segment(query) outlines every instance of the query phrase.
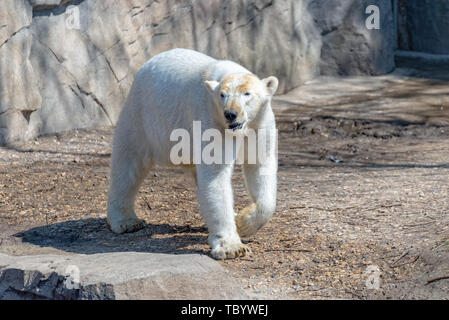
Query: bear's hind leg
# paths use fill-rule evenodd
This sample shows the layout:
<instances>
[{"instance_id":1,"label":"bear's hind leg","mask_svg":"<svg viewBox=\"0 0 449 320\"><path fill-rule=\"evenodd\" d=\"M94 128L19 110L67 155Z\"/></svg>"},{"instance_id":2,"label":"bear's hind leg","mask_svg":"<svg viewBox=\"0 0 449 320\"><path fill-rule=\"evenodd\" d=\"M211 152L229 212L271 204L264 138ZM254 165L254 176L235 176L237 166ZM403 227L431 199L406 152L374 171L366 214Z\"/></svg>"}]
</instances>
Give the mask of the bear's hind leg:
<instances>
[{"instance_id":1,"label":"bear's hind leg","mask_svg":"<svg viewBox=\"0 0 449 320\"><path fill-rule=\"evenodd\" d=\"M121 234L137 231L145 227L144 221L137 218L134 209L134 204L139 187L150 169L150 164L148 158L143 150L141 150L130 141L126 143L120 144L114 144L111 164L110 185L108 196L108 222L113 232Z\"/></svg>"}]
</instances>

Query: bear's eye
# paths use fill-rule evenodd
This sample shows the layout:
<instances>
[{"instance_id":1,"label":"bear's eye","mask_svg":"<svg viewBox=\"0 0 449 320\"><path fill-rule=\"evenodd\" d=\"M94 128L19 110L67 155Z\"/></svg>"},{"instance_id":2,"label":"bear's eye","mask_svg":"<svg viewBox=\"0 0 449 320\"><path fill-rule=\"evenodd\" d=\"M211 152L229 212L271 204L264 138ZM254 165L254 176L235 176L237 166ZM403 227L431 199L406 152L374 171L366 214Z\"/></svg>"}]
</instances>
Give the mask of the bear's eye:
<instances>
[{"instance_id":1,"label":"bear's eye","mask_svg":"<svg viewBox=\"0 0 449 320\"><path fill-rule=\"evenodd\" d=\"M251 92L245 92L244 95L248 97L249 96L251 96Z\"/></svg>"},{"instance_id":2,"label":"bear's eye","mask_svg":"<svg viewBox=\"0 0 449 320\"><path fill-rule=\"evenodd\" d=\"M220 95L220 96L223 100L226 96L225 93L221 92Z\"/></svg>"}]
</instances>

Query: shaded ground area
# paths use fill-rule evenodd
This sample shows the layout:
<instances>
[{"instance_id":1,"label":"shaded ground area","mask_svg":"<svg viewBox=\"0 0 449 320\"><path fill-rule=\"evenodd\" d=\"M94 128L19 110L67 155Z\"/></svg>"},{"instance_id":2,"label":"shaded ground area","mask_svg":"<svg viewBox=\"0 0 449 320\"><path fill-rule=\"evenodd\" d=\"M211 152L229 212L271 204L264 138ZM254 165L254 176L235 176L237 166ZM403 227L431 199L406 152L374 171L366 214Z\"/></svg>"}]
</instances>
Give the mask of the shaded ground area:
<instances>
[{"instance_id":1,"label":"shaded ground area","mask_svg":"<svg viewBox=\"0 0 449 320\"><path fill-rule=\"evenodd\" d=\"M253 297L280 299L329 298L363 299L416 298L449 299L449 139L449 81L443 68L439 68L440 73L402 69L384 77L337 79L323 78L312 82L285 96L277 97L274 105L280 130L278 208L270 224L255 236L246 240L254 252L251 256L222 263ZM80 130L40 138L35 141L0 148L0 252L16 255L47 253L91 253L123 251L159 252L180 254L193 252L208 254L207 233L198 211L195 189L190 177L176 170L161 169L150 173L138 195L137 212L149 225L135 234L115 235L109 231L105 219L106 197L112 134L112 128L95 130ZM238 168L234 177L236 208L242 209L249 201ZM372 289L366 282L371 274L367 270L379 271L380 289Z\"/></svg>"}]
</instances>

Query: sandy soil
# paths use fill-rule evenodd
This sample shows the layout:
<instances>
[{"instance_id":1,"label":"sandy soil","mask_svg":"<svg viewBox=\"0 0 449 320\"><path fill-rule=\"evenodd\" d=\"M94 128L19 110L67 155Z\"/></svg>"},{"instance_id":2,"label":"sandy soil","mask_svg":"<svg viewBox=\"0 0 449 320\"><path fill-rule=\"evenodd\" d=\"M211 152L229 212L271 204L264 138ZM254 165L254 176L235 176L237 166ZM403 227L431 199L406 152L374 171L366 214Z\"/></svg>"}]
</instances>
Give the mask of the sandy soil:
<instances>
[{"instance_id":1,"label":"sandy soil","mask_svg":"<svg viewBox=\"0 0 449 320\"><path fill-rule=\"evenodd\" d=\"M254 298L290 299L449 299L449 160L449 79L444 72L436 77L434 72L400 69L394 74L375 78L318 79L285 96L276 97L274 105L280 131L278 208L271 222L258 234L246 241L254 251L250 257L220 262L245 288ZM128 251L209 254L206 229L199 215L193 181L179 170L159 169L150 173L139 193L136 207L139 215L149 226L133 234L115 235L109 231L105 219L106 197L113 128L103 128L62 133L0 148L0 252L16 255L47 253L88 253ZM240 210L249 202L238 167L234 179L236 206ZM380 288L372 288L367 281L372 274L366 270L378 270Z\"/></svg>"}]
</instances>

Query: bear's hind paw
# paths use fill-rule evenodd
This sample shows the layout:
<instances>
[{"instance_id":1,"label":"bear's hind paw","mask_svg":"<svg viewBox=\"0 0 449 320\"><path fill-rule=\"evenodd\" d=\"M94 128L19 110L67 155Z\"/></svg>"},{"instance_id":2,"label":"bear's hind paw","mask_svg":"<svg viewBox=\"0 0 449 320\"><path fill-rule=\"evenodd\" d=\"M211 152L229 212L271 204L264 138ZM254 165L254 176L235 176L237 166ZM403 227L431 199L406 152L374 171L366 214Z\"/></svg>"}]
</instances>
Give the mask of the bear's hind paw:
<instances>
[{"instance_id":1,"label":"bear's hind paw","mask_svg":"<svg viewBox=\"0 0 449 320\"><path fill-rule=\"evenodd\" d=\"M235 217L235 220L239 236L243 238L251 236L255 234L259 230L255 226L253 221L256 214L257 206L253 204L243 209L241 213Z\"/></svg>"},{"instance_id":2,"label":"bear's hind paw","mask_svg":"<svg viewBox=\"0 0 449 320\"><path fill-rule=\"evenodd\" d=\"M124 220L119 222L120 223L112 224L110 225L111 229L114 233L120 234L127 233L132 233L140 230L144 228L145 228L146 224L144 220L138 219L128 219Z\"/></svg>"},{"instance_id":3,"label":"bear's hind paw","mask_svg":"<svg viewBox=\"0 0 449 320\"><path fill-rule=\"evenodd\" d=\"M218 260L233 259L251 254L251 250L250 249L247 245L240 243L241 244L230 245L232 246L220 247L216 248L211 251L211 254L213 258Z\"/></svg>"}]
</instances>

